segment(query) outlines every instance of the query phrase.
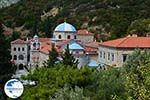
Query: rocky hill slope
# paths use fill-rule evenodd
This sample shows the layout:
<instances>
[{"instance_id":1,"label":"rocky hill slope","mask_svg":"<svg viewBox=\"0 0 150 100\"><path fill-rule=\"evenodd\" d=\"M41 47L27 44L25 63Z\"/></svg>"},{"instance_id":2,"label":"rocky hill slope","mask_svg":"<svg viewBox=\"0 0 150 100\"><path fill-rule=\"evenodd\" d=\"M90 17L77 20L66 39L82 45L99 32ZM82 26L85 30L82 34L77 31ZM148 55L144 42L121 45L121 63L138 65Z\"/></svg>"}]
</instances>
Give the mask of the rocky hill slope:
<instances>
[{"instance_id":1,"label":"rocky hill slope","mask_svg":"<svg viewBox=\"0 0 150 100\"><path fill-rule=\"evenodd\" d=\"M150 0L22 0L16 4L6 8L0 9L1 15L0 13L0 18L6 26L12 27L16 27L20 26L25 25L25 28L31 30L35 27L37 27L39 31L44 32L45 30L45 25L49 25L49 29L52 31L57 24L66 21L74 25L77 29L84 28L88 29L94 32L95 32L96 36L98 40L103 39L103 40L113 38L122 37L129 33L127 33L128 28L132 22L139 19L143 19L150 18ZM45 23L49 22L49 24Z\"/></svg>"}]
</instances>

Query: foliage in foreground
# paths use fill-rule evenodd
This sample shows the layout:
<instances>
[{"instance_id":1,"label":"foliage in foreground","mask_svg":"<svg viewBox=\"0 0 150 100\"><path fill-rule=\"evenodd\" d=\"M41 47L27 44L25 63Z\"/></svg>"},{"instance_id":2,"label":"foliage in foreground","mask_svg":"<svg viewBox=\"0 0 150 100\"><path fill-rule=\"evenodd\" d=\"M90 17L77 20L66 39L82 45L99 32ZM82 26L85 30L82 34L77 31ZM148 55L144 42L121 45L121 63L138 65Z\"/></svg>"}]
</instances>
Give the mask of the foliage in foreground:
<instances>
[{"instance_id":1,"label":"foliage in foreground","mask_svg":"<svg viewBox=\"0 0 150 100\"><path fill-rule=\"evenodd\" d=\"M150 53L148 50L143 52L143 51L138 50L132 54L127 61L125 65L121 68L117 68L106 70L97 71L96 69L92 69L87 67L84 67L80 69L77 69L70 66L62 65L56 66L52 68L46 68L36 69L34 73L29 75L26 79L34 80L38 81L38 82L37 86L27 86L25 87L25 91L22 97L23 100L29 100L27 99L34 100L52 100L50 99L57 100L76 100L78 99L72 97L76 94L81 97L84 97L77 100L84 100L88 99L93 100L149 100L150 96Z\"/></svg>"},{"instance_id":2,"label":"foliage in foreground","mask_svg":"<svg viewBox=\"0 0 150 100\"><path fill-rule=\"evenodd\" d=\"M93 70L86 67L84 67L80 69L75 69L70 66L58 65L58 66L51 68L43 68L35 70L36 71L32 74L28 75L28 77L26 77L26 79L38 81L38 82L37 86L32 87L28 86L25 87L25 91L22 97L23 100L27 100L42 99L46 100L52 96L53 96L57 89L62 88L63 88L65 84L66 84L71 87L79 86L80 87L84 87L88 85L91 81L91 77L90 76Z\"/></svg>"},{"instance_id":3,"label":"foliage in foreground","mask_svg":"<svg viewBox=\"0 0 150 100\"><path fill-rule=\"evenodd\" d=\"M74 89L70 87L66 86L65 85L62 89L58 89L54 96L54 97L55 98L51 97L51 100L90 100L90 98L89 97L85 97L83 93L83 89L76 86L75 87Z\"/></svg>"}]
</instances>

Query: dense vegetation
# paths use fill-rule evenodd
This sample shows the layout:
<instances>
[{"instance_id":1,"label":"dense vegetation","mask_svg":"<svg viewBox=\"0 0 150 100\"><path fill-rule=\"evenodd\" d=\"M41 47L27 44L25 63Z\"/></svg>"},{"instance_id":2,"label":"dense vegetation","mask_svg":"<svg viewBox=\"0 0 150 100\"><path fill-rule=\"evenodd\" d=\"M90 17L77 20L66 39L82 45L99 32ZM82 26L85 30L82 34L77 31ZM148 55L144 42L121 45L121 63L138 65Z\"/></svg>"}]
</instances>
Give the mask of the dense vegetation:
<instances>
[{"instance_id":1,"label":"dense vegetation","mask_svg":"<svg viewBox=\"0 0 150 100\"><path fill-rule=\"evenodd\" d=\"M3 33L2 35L3 30L1 24L0 25L0 87L1 85L0 90L0 100L5 100L3 99L4 93L3 89L2 91L3 87L3 83L4 85L10 78L11 80L12 75L15 73L16 67L15 68L14 63L13 65L11 61L10 48L10 43L6 38L4 35Z\"/></svg>"},{"instance_id":2,"label":"dense vegetation","mask_svg":"<svg viewBox=\"0 0 150 100\"><path fill-rule=\"evenodd\" d=\"M26 26L24 27L32 31L36 25L37 29L38 27L38 31L43 31L41 32L49 33L48 30L52 31L56 25L62 22L66 19L68 23L69 22L77 27L77 29L83 28L87 28L95 32L98 39L98 40L103 39L103 40L108 39L114 38L121 37L127 34L128 28L132 22L136 21L134 20L145 19L150 18L150 12L149 14L150 5L150 1L148 0L128 0L130 1L124 0L77 0L73 1L67 0L21 0L18 3L6 8L0 10L1 14L0 13L0 18L7 26L12 27L24 25ZM47 24L47 19L49 15L49 24Z\"/></svg>"},{"instance_id":3,"label":"dense vegetation","mask_svg":"<svg viewBox=\"0 0 150 100\"><path fill-rule=\"evenodd\" d=\"M27 99L34 100L149 100L150 96L150 78L149 80L150 72L150 52L148 51L140 52L142 51L138 50L132 54L124 65L124 67L119 68L115 68L107 70L98 70L91 68L85 66L80 69L74 68L72 66L60 65L56 65L55 67L43 68L39 68L37 69L32 73L27 76L22 78L25 79L37 81L37 85L35 86L25 86L25 90L21 98L24 100L29 100Z\"/></svg>"}]
</instances>

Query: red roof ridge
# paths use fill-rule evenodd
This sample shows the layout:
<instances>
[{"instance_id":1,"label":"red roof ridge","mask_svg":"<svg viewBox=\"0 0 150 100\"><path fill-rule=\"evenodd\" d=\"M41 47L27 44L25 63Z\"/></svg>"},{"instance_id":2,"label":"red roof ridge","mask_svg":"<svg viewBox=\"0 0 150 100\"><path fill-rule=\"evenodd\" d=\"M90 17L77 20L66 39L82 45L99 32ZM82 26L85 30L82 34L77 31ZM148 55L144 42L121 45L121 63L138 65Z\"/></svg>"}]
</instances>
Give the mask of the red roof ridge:
<instances>
[{"instance_id":1,"label":"red roof ridge","mask_svg":"<svg viewBox=\"0 0 150 100\"><path fill-rule=\"evenodd\" d=\"M21 39L17 39L13 41L10 43L15 44L25 44L29 42L27 41L25 41Z\"/></svg>"},{"instance_id":2,"label":"red roof ridge","mask_svg":"<svg viewBox=\"0 0 150 100\"><path fill-rule=\"evenodd\" d=\"M92 35L94 33L92 33L86 29L80 29L77 31L77 35L78 34L82 35L80 34L84 35L84 34L88 35Z\"/></svg>"},{"instance_id":3,"label":"red roof ridge","mask_svg":"<svg viewBox=\"0 0 150 100\"><path fill-rule=\"evenodd\" d=\"M114 40L110 40L99 44L99 45L111 47L122 48L137 48L135 47L144 48L150 48L150 37L125 37L123 38L116 39Z\"/></svg>"},{"instance_id":4,"label":"red roof ridge","mask_svg":"<svg viewBox=\"0 0 150 100\"><path fill-rule=\"evenodd\" d=\"M122 41L117 45L116 46L116 47L122 44L129 38L131 37L125 37L121 39L125 39Z\"/></svg>"}]
</instances>

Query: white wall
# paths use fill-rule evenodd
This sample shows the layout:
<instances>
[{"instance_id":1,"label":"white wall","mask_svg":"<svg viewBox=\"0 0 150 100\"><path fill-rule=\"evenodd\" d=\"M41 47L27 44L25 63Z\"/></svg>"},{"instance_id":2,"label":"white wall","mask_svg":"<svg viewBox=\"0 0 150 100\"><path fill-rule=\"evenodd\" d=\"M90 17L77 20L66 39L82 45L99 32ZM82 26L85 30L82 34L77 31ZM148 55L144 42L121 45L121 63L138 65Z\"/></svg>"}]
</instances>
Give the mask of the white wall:
<instances>
[{"instance_id":1,"label":"white wall","mask_svg":"<svg viewBox=\"0 0 150 100\"><path fill-rule=\"evenodd\" d=\"M74 39L74 38L76 34L77 33L70 33L58 32L54 32L54 38L57 40L67 40L67 36L70 35L70 39ZM61 39L59 39L59 35L61 35Z\"/></svg>"},{"instance_id":2,"label":"white wall","mask_svg":"<svg viewBox=\"0 0 150 100\"><path fill-rule=\"evenodd\" d=\"M98 53L98 62L101 63L108 65L116 65L116 67L121 67L123 64L123 54L128 54L128 55L132 53L134 50L135 49L119 49L107 47L101 46L99 46ZM110 61L108 58L108 53L110 53ZM114 60L112 60L112 54L114 54ZM104 51L105 53L105 59L104 56ZM102 53L102 58L101 55L101 51Z\"/></svg>"},{"instance_id":3,"label":"white wall","mask_svg":"<svg viewBox=\"0 0 150 100\"><path fill-rule=\"evenodd\" d=\"M12 61L14 59L14 55L17 55L17 60L15 60L15 63L18 65L22 63L23 64L27 65L27 61L28 49L28 45L26 44L11 44L11 49ZM24 60L19 60L19 55L23 55L24 56ZM14 48L16 48L16 51L14 51ZM20 51L18 51L18 48L20 48ZM24 51L22 51L22 48L24 48Z\"/></svg>"}]
</instances>

